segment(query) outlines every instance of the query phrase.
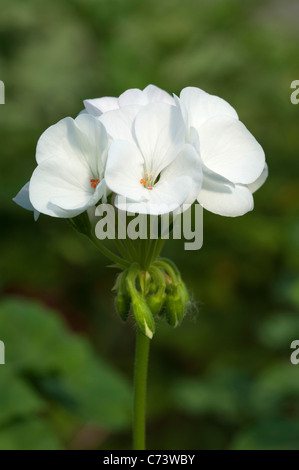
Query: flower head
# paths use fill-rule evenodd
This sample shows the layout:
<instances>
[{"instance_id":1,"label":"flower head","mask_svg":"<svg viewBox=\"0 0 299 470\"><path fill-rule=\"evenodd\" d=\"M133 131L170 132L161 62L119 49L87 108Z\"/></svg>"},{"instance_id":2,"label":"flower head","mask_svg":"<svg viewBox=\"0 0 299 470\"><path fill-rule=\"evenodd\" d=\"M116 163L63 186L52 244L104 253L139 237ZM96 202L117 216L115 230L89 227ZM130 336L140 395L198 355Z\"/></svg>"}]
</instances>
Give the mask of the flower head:
<instances>
[{"instance_id":1,"label":"flower head","mask_svg":"<svg viewBox=\"0 0 299 470\"><path fill-rule=\"evenodd\" d=\"M36 157L38 165L34 171L29 183L21 191L14 200L23 207L56 217L68 218L75 217L97 203L101 198L105 197L107 190L104 178L104 174L109 144L109 140L104 126L92 116L87 114L78 116L74 121L71 117L63 119L45 131L40 138L37 146Z\"/></svg>"},{"instance_id":2,"label":"flower head","mask_svg":"<svg viewBox=\"0 0 299 470\"><path fill-rule=\"evenodd\" d=\"M115 202L118 207L133 212L156 215L184 210L196 200L209 211L226 216L240 216L253 209L253 194L266 180L268 172L262 147L239 120L236 111L224 100L194 87L184 88L179 97L171 97L168 93L150 84L144 90L132 89L125 91L119 98L107 97L84 101L85 109L76 119L66 118L45 131L38 142L36 156L38 165L30 181L23 187L14 200L24 208L35 211L35 219L40 212L56 217L73 218L105 199L108 191L115 193Z\"/></svg>"}]
</instances>

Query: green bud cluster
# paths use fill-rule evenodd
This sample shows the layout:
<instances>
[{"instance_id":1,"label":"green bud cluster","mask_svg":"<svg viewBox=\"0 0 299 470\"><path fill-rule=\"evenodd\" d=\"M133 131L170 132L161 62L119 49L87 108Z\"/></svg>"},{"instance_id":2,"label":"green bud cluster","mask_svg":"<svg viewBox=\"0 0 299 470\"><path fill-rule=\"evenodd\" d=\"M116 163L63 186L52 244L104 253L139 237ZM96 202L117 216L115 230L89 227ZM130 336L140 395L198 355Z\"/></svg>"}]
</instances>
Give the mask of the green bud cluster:
<instances>
[{"instance_id":1,"label":"green bud cluster","mask_svg":"<svg viewBox=\"0 0 299 470\"><path fill-rule=\"evenodd\" d=\"M155 332L155 316L164 317L169 324L174 327L178 326L182 321L186 313L189 300L188 292L179 272L176 266L168 259L160 258L150 266L147 271L142 270L138 263L133 264L118 276L114 289L116 292L115 306L122 320L126 322L131 311L138 328L146 336L151 339Z\"/></svg>"}]
</instances>

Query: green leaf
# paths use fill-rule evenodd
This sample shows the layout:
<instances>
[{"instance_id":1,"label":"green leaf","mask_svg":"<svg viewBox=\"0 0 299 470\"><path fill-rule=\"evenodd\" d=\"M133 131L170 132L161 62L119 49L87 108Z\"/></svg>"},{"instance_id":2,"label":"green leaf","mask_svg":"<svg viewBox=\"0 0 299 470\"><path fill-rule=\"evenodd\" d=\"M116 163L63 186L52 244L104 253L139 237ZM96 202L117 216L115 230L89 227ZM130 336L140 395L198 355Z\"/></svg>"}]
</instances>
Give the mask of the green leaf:
<instances>
[{"instance_id":1,"label":"green leaf","mask_svg":"<svg viewBox=\"0 0 299 470\"><path fill-rule=\"evenodd\" d=\"M10 425L0 429L0 450L60 450L61 446L54 433L50 427L41 419L35 418L13 423Z\"/></svg>"},{"instance_id":2,"label":"green leaf","mask_svg":"<svg viewBox=\"0 0 299 470\"><path fill-rule=\"evenodd\" d=\"M240 433L235 439L231 447L234 450L299 450L299 422L294 422L290 420L268 420L270 421L259 422L248 429Z\"/></svg>"},{"instance_id":3,"label":"green leaf","mask_svg":"<svg viewBox=\"0 0 299 470\"><path fill-rule=\"evenodd\" d=\"M1 366L0 375L0 394L1 398L0 415L0 427L12 420L22 417L41 412L45 409L46 404L30 386L23 380L14 375L11 369L7 366Z\"/></svg>"},{"instance_id":4,"label":"green leaf","mask_svg":"<svg viewBox=\"0 0 299 470\"><path fill-rule=\"evenodd\" d=\"M238 419L241 412L248 399L249 387L249 382L246 376L236 371L228 370L220 371L216 374L202 379L185 379L177 382L173 388L173 394L176 405L186 412L199 415L210 414L223 418L231 420Z\"/></svg>"},{"instance_id":5,"label":"green leaf","mask_svg":"<svg viewBox=\"0 0 299 470\"><path fill-rule=\"evenodd\" d=\"M0 324L1 338L6 346L6 362L19 374L26 375L43 395L57 402L74 414L83 419L109 429L118 429L130 424L131 417L131 390L124 378L103 361L97 358L86 340L68 331L62 320L55 312L36 303L17 299L9 299L0 303Z\"/></svg>"}]
</instances>

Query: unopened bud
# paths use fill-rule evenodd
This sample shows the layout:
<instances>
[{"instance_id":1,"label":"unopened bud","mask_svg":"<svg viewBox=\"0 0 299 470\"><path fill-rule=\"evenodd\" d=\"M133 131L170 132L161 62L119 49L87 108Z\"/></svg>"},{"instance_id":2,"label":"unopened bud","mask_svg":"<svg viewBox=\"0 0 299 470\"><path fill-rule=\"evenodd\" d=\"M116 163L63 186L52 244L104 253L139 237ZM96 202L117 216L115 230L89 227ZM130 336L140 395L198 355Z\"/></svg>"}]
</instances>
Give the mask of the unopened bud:
<instances>
[{"instance_id":1,"label":"unopened bud","mask_svg":"<svg viewBox=\"0 0 299 470\"><path fill-rule=\"evenodd\" d=\"M155 322L153 316L144 296L141 292L137 291L136 286L136 279L140 272L139 264L133 264L129 269L128 275L126 277L126 282L127 290L131 298L132 311L137 325L141 332L151 340L155 331Z\"/></svg>"},{"instance_id":2,"label":"unopened bud","mask_svg":"<svg viewBox=\"0 0 299 470\"><path fill-rule=\"evenodd\" d=\"M180 324L184 315L183 312L183 305L179 296L178 293L172 294L174 293L170 293L167 295L166 304L166 317L167 321L171 326L176 327Z\"/></svg>"},{"instance_id":3,"label":"unopened bud","mask_svg":"<svg viewBox=\"0 0 299 470\"><path fill-rule=\"evenodd\" d=\"M126 278L128 271L126 270L125 272L120 275L121 276L118 287L116 287L117 293L115 300L115 306L118 313L123 321L126 321L129 315L130 311L131 299L127 291L126 282Z\"/></svg>"},{"instance_id":4,"label":"unopened bud","mask_svg":"<svg viewBox=\"0 0 299 470\"><path fill-rule=\"evenodd\" d=\"M179 271L173 262L169 260L160 258L156 264L158 266L163 269L168 277L167 283L166 292L165 312L166 318L169 324L174 327L178 326L182 321L186 313L189 300L188 292L184 283L181 278Z\"/></svg>"},{"instance_id":5,"label":"unopened bud","mask_svg":"<svg viewBox=\"0 0 299 470\"><path fill-rule=\"evenodd\" d=\"M132 299L132 309L134 317L138 327L144 335L151 339L152 339L153 335L155 332L155 322L153 316L149 307L145 299L142 294L136 291Z\"/></svg>"},{"instance_id":6,"label":"unopened bud","mask_svg":"<svg viewBox=\"0 0 299 470\"><path fill-rule=\"evenodd\" d=\"M188 291L186 287L184 282L181 280L180 280L177 287L182 303L183 304L184 314L185 315L188 306L189 300L189 296Z\"/></svg>"},{"instance_id":7,"label":"unopened bud","mask_svg":"<svg viewBox=\"0 0 299 470\"><path fill-rule=\"evenodd\" d=\"M151 285L154 289L150 289L151 294L147 296L147 302L149 307L151 311L154 316L158 315L161 311L165 302L166 298L165 288L166 286L165 278L162 272L156 267L152 266L150 269L150 274L153 281Z\"/></svg>"}]
</instances>

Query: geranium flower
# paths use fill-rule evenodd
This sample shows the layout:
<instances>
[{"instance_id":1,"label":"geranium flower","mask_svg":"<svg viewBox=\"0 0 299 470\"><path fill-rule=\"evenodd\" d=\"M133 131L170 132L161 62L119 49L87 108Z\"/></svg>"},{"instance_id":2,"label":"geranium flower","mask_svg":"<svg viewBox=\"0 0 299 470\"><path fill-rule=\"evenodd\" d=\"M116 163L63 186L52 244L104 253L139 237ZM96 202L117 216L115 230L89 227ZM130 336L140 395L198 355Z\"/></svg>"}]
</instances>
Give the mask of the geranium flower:
<instances>
[{"instance_id":1,"label":"geranium flower","mask_svg":"<svg viewBox=\"0 0 299 470\"><path fill-rule=\"evenodd\" d=\"M240 216L253 209L254 204L252 194L256 190L264 183L268 173L263 149L253 136L239 120L236 111L225 101L217 96L213 96L197 88L189 87L182 90L180 97L175 99L181 111L187 128L186 138L198 148L202 162L203 174L203 183L197 198L198 202L206 209L217 214L228 216Z\"/></svg>"},{"instance_id":2,"label":"geranium flower","mask_svg":"<svg viewBox=\"0 0 299 470\"><path fill-rule=\"evenodd\" d=\"M142 107L128 106L105 113L99 118L103 123L114 140L110 148L105 175L105 179L109 188L119 196L127 198L127 205L121 205L121 199L116 197L116 205L121 208L133 212L157 215L174 211L194 202L201 186L202 180L201 162L198 153L192 145L185 142L186 128L179 109L175 106L164 103L151 103Z\"/></svg>"},{"instance_id":3,"label":"geranium flower","mask_svg":"<svg viewBox=\"0 0 299 470\"><path fill-rule=\"evenodd\" d=\"M54 217L71 218L76 216L93 206L102 198L106 196L107 188L104 178L104 174L109 144L108 135L103 125L92 116L86 114L78 116L75 120L69 117L63 119L45 131L40 138L37 146L36 157L38 165L34 171L29 183L19 192L14 201L24 208L37 211Z\"/></svg>"}]
</instances>

